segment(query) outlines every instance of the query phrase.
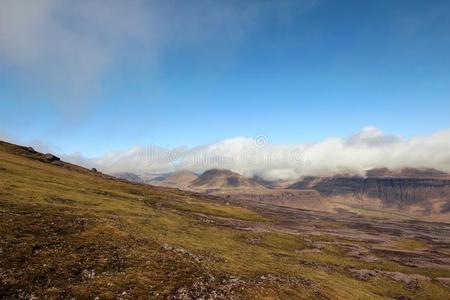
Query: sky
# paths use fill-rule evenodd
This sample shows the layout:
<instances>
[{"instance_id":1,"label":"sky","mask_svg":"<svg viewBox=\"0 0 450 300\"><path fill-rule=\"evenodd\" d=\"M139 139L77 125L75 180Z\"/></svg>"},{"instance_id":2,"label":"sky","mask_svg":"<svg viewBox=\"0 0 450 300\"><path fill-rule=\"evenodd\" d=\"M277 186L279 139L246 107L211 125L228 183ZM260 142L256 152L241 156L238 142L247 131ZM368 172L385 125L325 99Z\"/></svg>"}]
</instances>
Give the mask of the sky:
<instances>
[{"instance_id":1,"label":"sky","mask_svg":"<svg viewBox=\"0 0 450 300\"><path fill-rule=\"evenodd\" d=\"M201 0L185 1L95 0L91 1L47 0L0 0L0 138L63 154L77 162L84 162L108 170L126 170L129 159L126 153L156 147L164 153L183 148L183 153L227 146L225 153L251 153L243 145L262 137L265 150L279 148L300 152L315 145L328 145L329 141L340 141L340 153L354 153L341 145L350 145L355 136L370 135L372 139L398 143L405 153L416 153L409 158L393 157L391 166L431 166L450 170L450 158L443 152L449 150L450 108L450 1L385 0L373 1L302 0L290 1L223 1ZM357 162L318 164L327 157L315 158L313 173L350 168L361 169L382 164L382 157L367 160L380 144L369 142L364 144L367 149ZM247 168L235 158L225 166L247 173L283 173L285 177L302 175L298 168ZM419 155L410 148L417 140L424 141ZM146 164L146 170L170 170L174 165L157 167ZM119 156L128 160L113 165L104 161L117 161ZM428 164L425 158L437 155L440 159ZM146 171L140 166L131 170ZM190 169L203 170L197 166Z\"/></svg>"}]
</instances>

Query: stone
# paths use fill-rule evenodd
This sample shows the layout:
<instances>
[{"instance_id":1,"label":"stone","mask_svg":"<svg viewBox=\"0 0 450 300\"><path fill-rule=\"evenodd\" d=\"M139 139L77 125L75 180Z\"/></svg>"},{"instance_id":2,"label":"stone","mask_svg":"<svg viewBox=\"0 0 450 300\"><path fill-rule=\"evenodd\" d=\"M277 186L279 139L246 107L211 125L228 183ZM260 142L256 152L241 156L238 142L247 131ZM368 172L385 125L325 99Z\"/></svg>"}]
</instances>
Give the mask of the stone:
<instances>
[{"instance_id":1,"label":"stone","mask_svg":"<svg viewBox=\"0 0 450 300\"><path fill-rule=\"evenodd\" d=\"M35 153L37 152L33 149L35 148L29 147L24 148L29 152L31 153Z\"/></svg>"},{"instance_id":2,"label":"stone","mask_svg":"<svg viewBox=\"0 0 450 300\"><path fill-rule=\"evenodd\" d=\"M377 272L373 270L369 270L363 269L360 270L356 269L351 269L349 270L353 277L359 280L366 281L372 276L376 276Z\"/></svg>"},{"instance_id":3,"label":"stone","mask_svg":"<svg viewBox=\"0 0 450 300\"><path fill-rule=\"evenodd\" d=\"M60 158L50 153L46 153L44 156L44 159L49 162L60 161Z\"/></svg>"}]
</instances>

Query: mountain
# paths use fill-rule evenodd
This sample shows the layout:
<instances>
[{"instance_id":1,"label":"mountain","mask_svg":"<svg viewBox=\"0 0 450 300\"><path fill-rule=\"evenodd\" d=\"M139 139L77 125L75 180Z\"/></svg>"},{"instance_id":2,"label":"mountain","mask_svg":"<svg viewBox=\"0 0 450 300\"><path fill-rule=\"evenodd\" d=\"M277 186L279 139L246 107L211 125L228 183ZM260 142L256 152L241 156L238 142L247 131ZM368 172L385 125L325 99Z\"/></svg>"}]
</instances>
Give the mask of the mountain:
<instances>
[{"instance_id":1,"label":"mountain","mask_svg":"<svg viewBox=\"0 0 450 300\"><path fill-rule=\"evenodd\" d=\"M386 168L368 169L364 176L356 175L349 173L332 176L306 176L297 181L278 180L272 181L255 176L250 178L229 170L219 169L207 170L199 176L189 171L181 171L164 175L158 180L151 180L150 184L200 192L227 198L231 197L244 202L253 201L302 209L325 211L353 210L353 207L362 207L376 209L387 209L405 212L415 216L425 216L435 220L445 220L450 214L450 175L441 171L427 168L418 169L408 168L396 170L390 170Z\"/></svg>"},{"instance_id":2,"label":"mountain","mask_svg":"<svg viewBox=\"0 0 450 300\"><path fill-rule=\"evenodd\" d=\"M229 170L221 169L211 169L204 172L195 180L194 180L190 186L191 188L214 189L227 189L231 188L235 189L244 188L266 188L256 181L250 178L245 177L237 173L233 172Z\"/></svg>"},{"instance_id":3,"label":"mountain","mask_svg":"<svg viewBox=\"0 0 450 300\"><path fill-rule=\"evenodd\" d=\"M151 184L165 186L184 189L189 187L199 176L193 172L186 170L180 170L182 171L178 171L171 173L167 176L158 181L154 180L149 183Z\"/></svg>"},{"instance_id":4,"label":"mountain","mask_svg":"<svg viewBox=\"0 0 450 300\"><path fill-rule=\"evenodd\" d=\"M429 168L404 168L397 170L391 170L387 168L377 168L371 169L366 171L366 177L375 177L390 178L388 177L397 178L422 178L443 179L450 179L450 174L435 169Z\"/></svg>"},{"instance_id":5,"label":"mountain","mask_svg":"<svg viewBox=\"0 0 450 300\"><path fill-rule=\"evenodd\" d=\"M117 178L123 179L131 182L140 183L144 183L144 180L139 175L129 172L121 172L119 173L112 173L111 175Z\"/></svg>"},{"instance_id":6,"label":"mountain","mask_svg":"<svg viewBox=\"0 0 450 300\"><path fill-rule=\"evenodd\" d=\"M154 185L159 185L159 183L164 181L165 179L171 175L171 173L144 173L139 175L144 181L144 183Z\"/></svg>"},{"instance_id":7,"label":"mountain","mask_svg":"<svg viewBox=\"0 0 450 300\"><path fill-rule=\"evenodd\" d=\"M366 176L344 175L339 175L328 177L316 177L308 176L303 178L288 188L293 189L312 189L317 190L323 197L338 197L357 200L370 206L378 201L381 207L400 209L409 209L421 214L444 214L450 211L450 175L434 169L418 169L408 168L395 171L384 169L374 169L366 172Z\"/></svg>"},{"instance_id":8,"label":"mountain","mask_svg":"<svg viewBox=\"0 0 450 300\"><path fill-rule=\"evenodd\" d=\"M258 176L253 176L252 178L253 182L257 183L265 187L270 189L279 188L287 188L296 182L295 180L285 180L281 179L273 180L268 180Z\"/></svg>"}]
</instances>

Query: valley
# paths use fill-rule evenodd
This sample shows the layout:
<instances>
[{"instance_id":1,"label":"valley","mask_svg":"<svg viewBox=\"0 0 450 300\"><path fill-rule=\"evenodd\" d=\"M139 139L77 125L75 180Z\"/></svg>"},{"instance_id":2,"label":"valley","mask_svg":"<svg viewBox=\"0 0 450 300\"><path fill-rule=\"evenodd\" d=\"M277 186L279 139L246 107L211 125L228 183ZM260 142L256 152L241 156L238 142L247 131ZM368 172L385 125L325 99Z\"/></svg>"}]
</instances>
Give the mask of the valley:
<instances>
[{"instance_id":1,"label":"valley","mask_svg":"<svg viewBox=\"0 0 450 300\"><path fill-rule=\"evenodd\" d=\"M433 169L420 169L406 168L398 171L394 171L386 169L375 169L367 170L364 176L352 174L342 174L320 177L308 176L302 177L297 180L284 180L271 181L256 177L246 177L230 170L210 169L198 175L190 171L179 171L147 181L149 184L180 189L208 195L213 195L228 199L238 199L242 202L260 202L294 208L334 213L345 211L359 214L380 215L386 214L397 215L408 218L444 222L450 222L450 175ZM139 178L138 182L147 182L137 175L133 175Z\"/></svg>"}]
</instances>

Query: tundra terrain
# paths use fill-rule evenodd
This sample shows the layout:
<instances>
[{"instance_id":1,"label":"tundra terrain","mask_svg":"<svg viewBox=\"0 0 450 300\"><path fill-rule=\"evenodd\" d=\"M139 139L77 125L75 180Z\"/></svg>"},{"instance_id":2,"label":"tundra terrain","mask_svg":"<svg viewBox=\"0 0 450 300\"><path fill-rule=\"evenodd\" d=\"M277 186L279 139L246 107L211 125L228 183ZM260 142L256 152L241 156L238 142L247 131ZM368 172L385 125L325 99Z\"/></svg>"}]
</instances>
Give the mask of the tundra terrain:
<instances>
[{"instance_id":1,"label":"tundra terrain","mask_svg":"<svg viewBox=\"0 0 450 300\"><path fill-rule=\"evenodd\" d=\"M434 169L419 169L407 168L395 171L384 168L367 170L364 176L356 174L339 174L332 176L306 176L293 181L284 180L270 181L257 177L246 177L232 171L215 169L207 170L199 175L186 171L180 171L150 181L151 184L182 189L227 198L239 199L243 202L254 201L301 209L329 212L341 212L342 210L355 213L395 213L424 220L446 222L450 222L450 175ZM144 181L140 176L136 175L140 182ZM136 181L131 177L123 177L129 180Z\"/></svg>"},{"instance_id":2,"label":"tundra terrain","mask_svg":"<svg viewBox=\"0 0 450 300\"><path fill-rule=\"evenodd\" d=\"M0 298L5 299L446 299L450 298L450 224L430 221L399 210L386 209L382 198L379 207L351 205L353 200L346 200L346 193L338 195L344 201L341 208L334 204L328 209L314 209L329 199L313 186L278 192L300 194L312 205L310 209L298 208L265 198L257 199L217 191L221 196L130 182L64 162L54 155L40 153L31 148L0 142ZM238 178L231 181L234 186L242 184L251 192L259 182ZM183 180L193 177L184 173ZM195 178L202 187L206 183Z\"/></svg>"}]
</instances>

